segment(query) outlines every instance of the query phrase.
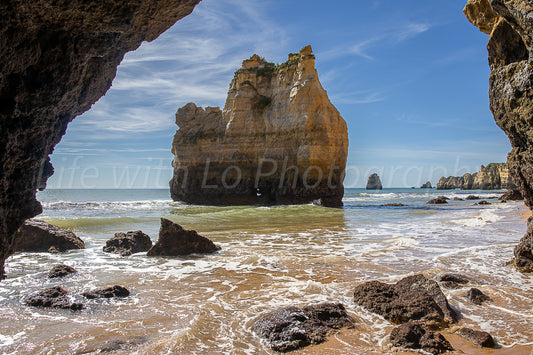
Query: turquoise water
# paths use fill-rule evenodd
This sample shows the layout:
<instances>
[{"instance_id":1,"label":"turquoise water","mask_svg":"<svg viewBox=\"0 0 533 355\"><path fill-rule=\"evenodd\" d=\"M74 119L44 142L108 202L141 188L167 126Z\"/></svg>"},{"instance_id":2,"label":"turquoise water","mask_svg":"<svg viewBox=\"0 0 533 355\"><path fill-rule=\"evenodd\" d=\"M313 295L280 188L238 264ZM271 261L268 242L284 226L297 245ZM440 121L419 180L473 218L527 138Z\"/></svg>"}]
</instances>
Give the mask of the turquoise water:
<instances>
[{"instance_id":1,"label":"turquoise water","mask_svg":"<svg viewBox=\"0 0 533 355\"><path fill-rule=\"evenodd\" d=\"M351 291L358 282L375 279L391 282L409 274L421 272L430 277L449 271L466 273L476 280L476 286L494 298L490 306L480 307L468 303L463 296L466 290L444 290L451 304L462 311L464 324L490 331L503 346L533 343L531 279L504 265L511 258L513 247L525 231L525 222L516 215L523 207L518 203L498 203L501 191L442 191L419 189L387 189L380 191L346 189L343 208L335 209L312 205L263 207L259 206L218 207L189 205L171 201L168 190L46 190L37 194L43 205L43 214L37 217L72 230L86 242L86 249L63 254L21 253L9 258L6 267L8 278L0 283L0 353L79 353L95 351L108 341L125 341L137 336L142 338L142 345L133 345L123 353L271 353L264 343L251 332L251 323L260 315L286 305L299 305L324 301L342 302L361 325L349 335L356 341L340 350L334 341L328 343L336 353L365 353L370 349L379 353L389 351L387 336L392 326L382 319L355 306L351 299ZM144 252L126 257L103 253L102 248L115 232L142 230L156 242L161 217L168 218L213 240L223 250L213 255L179 258L147 258ZM68 288L74 296L91 288L115 284L125 285L133 292L127 299L90 303L88 309L78 313L54 310L32 309L23 305L24 297L43 288L58 284ZM59 262L74 266L80 273L63 280L48 280L45 273ZM464 198L471 193L493 203L486 206L473 206L474 201L453 201L454 197ZM442 194L452 199L445 205L427 205L426 201ZM390 203L403 203L401 207L382 206Z\"/></svg>"}]
</instances>

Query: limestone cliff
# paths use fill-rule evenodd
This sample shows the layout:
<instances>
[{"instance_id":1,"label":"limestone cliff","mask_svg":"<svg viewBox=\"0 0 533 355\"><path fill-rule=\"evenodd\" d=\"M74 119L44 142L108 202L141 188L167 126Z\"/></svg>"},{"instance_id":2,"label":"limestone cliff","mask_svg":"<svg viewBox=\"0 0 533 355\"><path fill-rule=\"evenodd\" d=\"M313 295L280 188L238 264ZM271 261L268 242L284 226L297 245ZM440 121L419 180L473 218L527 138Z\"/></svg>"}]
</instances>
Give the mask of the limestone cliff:
<instances>
[{"instance_id":1,"label":"limestone cliff","mask_svg":"<svg viewBox=\"0 0 533 355\"><path fill-rule=\"evenodd\" d=\"M473 174L467 173L462 176L458 177L451 176L447 177L441 177L437 185L437 189L443 190L450 189L457 189L457 188L465 190L477 189L482 190L493 190L513 188L517 186L511 181L507 165L506 163L491 163L486 166L482 166L479 172Z\"/></svg>"},{"instance_id":2,"label":"limestone cliff","mask_svg":"<svg viewBox=\"0 0 533 355\"><path fill-rule=\"evenodd\" d=\"M468 20L485 33L490 34L487 47L491 72L489 81L490 85L489 92L491 110L498 125L509 137L512 147L507 161L511 178L518 186L523 194L525 203L531 208L533 207L533 64L532 56L533 44L533 3L529 0L469 0L464 10ZM528 231L515 251L515 265L522 271L533 271L532 239L533 227L533 220L530 218Z\"/></svg>"},{"instance_id":3,"label":"limestone cliff","mask_svg":"<svg viewBox=\"0 0 533 355\"><path fill-rule=\"evenodd\" d=\"M0 154L2 165L0 172L0 280L4 275L4 261L12 251L15 238L14 234L24 221L40 213L42 208L35 198L36 189L44 188L48 177L52 175L53 169L48 157L65 132L68 124L76 116L86 111L108 90L116 73L116 68L126 52L136 49L144 40L151 41L181 18L191 13L194 7L201 0L159 0L105 1L83 0L57 1L45 0L37 1L3 0L0 4Z\"/></svg>"},{"instance_id":4,"label":"limestone cliff","mask_svg":"<svg viewBox=\"0 0 533 355\"><path fill-rule=\"evenodd\" d=\"M209 107L204 109L190 103L179 109L176 114L176 123L179 127L172 144L174 175L170 183L172 199L192 203L221 205L246 204L298 204L319 200L325 206L342 206L344 172L347 156L348 140L346 124L320 84L311 47L307 46L296 54L289 54L288 61L278 66L268 62L256 55L245 61L235 75L230 85L224 109Z\"/></svg>"}]
</instances>

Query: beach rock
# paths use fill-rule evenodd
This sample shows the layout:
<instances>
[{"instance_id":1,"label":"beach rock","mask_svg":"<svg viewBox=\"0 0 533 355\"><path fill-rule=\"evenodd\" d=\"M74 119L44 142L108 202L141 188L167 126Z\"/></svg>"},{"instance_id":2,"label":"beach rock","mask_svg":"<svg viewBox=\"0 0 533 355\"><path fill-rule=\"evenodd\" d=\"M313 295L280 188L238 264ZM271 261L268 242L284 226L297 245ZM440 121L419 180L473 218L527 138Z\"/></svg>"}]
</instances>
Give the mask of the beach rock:
<instances>
[{"instance_id":1,"label":"beach rock","mask_svg":"<svg viewBox=\"0 0 533 355\"><path fill-rule=\"evenodd\" d=\"M492 204L490 203L485 200L482 200L478 202L473 204L474 206L479 205L488 205Z\"/></svg>"},{"instance_id":2,"label":"beach rock","mask_svg":"<svg viewBox=\"0 0 533 355\"><path fill-rule=\"evenodd\" d=\"M467 276L455 273L445 273L438 276L437 279L443 286L450 289L454 289L462 287L470 282L470 280Z\"/></svg>"},{"instance_id":3,"label":"beach rock","mask_svg":"<svg viewBox=\"0 0 533 355\"><path fill-rule=\"evenodd\" d=\"M409 349L421 349L432 354L440 354L445 352L454 350L450 343L439 333L434 332L426 327L425 323L418 321L410 321L393 329L390 336L390 341L393 346Z\"/></svg>"},{"instance_id":4,"label":"beach rock","mask_svg":"<svg viewBox=\"0 0 533 355\"><path fill-rule=\"evenodd\" d=\"M437 189L457 189L470 190L474 189L487 190L494 190L517 187L512 181L510 177L508 167L506 163L491 163L486 166L482 165L480 171L473 174L467 173L462 176L457 176L441 177L437 185Z\"/></svg>"},{"instance_id":5,"label":"beach rock","mask_svg":"<svg viewBox=\"0 0 533 355\"><path fill-rule=\"evenodd\" d=\"M60 286L56 286L44 290L37 294L27 299L26 303L28 306L39 307L54 308L69 309L74 311L83 309L84 308L83 304L79 303L72 303L67 296L67 291Z\"/></svg>"},{"instance_id":6,"label":"beach rock","mask_svg":"<svg viewBox=\"0 0 533 355\"><path fill-rule=\"evenodd\" d=\"M401 324L413 320L420 320L426 324L431 328L443 328L455 322L457 315L455 311L450 307L446 298L436 282L428 279L424 275L418 274L403 279L394 284L387 284L377 281L366 282L357 286L354 291L354 302L368 310L378 314L395 324Z\"/></svg>"},{"instance_id":7,"label":"beach rock","mask_svg":"<svg viewBox=\"0 0 533 355\"><path fill-rule=\"evenodd\" d=\"M479 347L494 348L496 344L493 338L489 333L482 331L474 330L470 328L463 327L463 328L458 329L455 333L468 340Z\"/></svg>"},{"instance_id":8,"label":"beach rock","mask_svg":"<svg viewBox=\"0 0 533 355\"><path fill-rule=\"evenodd\" d=\"M432 182L428 181L422 185L421 184L421 188L426 188L431 189L432 187L431 183Z\"/></svg>"},{"instance_id":9,"label":"beach rock","mask_svg":"<svg viewBox=\"0 0 533 355\"><path fill-rule=\"evenodd\" d=\"M399 207L406 206L405 204L399 203L390 203L386 204L383 204L379 206L390 207Z\"/></svg>"},{"instance_id":10,"label":"beach rock","mask_svg":"<svg viewBox=\"0 0 533 355\"><path fill-rule=\"evenodd\" d=\"M219 246L217 246L209 239L199 235L196 231L183 229L180 225L162 217L161 220L161 225L159 233L159 239L155 245L148 251L147 256L183 256L195 253L212 253L221 249Z\"/></svg>"},{"instance_id":11,"label":"beach rock","mask_svg":"<svg viewBox=\"0 0 533 355\"><path fill-rule=\"evenodd\" d=\"M85 247L84 242L71 231L69 230L57 227L40 220L33 220L26 220L17 233L16 243L14 248L16 252L42 252L58 250L58 251L63 252L72 249L84 249Z\"/></svg>"},{"instance_id":12,"label":"beach rock","mask_svg":"<svg viewBox=\"0 0 533 355\"><path fill-rule=\"evenodd\" d=\"M464 199L458 197L454 197L453 200L456 201L464 201Z\"/></svg>"},{"instance_id":13,"label":"beach rock","mask_svg":"<svg viewBox=\"0 0 533 355\"><path fill-rule=\"evenodd\" d=\"M274 351L283 352L287 352L302 348L314 344L318 344L326 341L328 336L334 331L346 327L353 327L353 319L347 314L343 304L333 303L322 303L301 308L295 307L287 307L266 315L257 320L252 327L252 330L261 337L267 339L269 345Z\"/></svg>"},{"instance_id":14,"label":"beach rock","mask_svg":"<svg viewBox=\"0 0 533 355\"><path fill-rule=\"evenodd\" d=\"M427 204L444 204L449 203L447 202L448 198L444 196L438 196L438 197L427 202Z\"/></svg>"},{"instance_id":15,"label":"beach rock","mask_svg":"<svg viewBox=\"0 0 533 355\"><path fill-rule=\"evenodd\" d=\"M499 199L499 200L504 201L521 201L524 199L520 190L516 189L510 189L502 195Z\"/></svg>"},{"instance_id":16,"label":"beach rock","mask_svg":"<svg viewBox=\"0 0 533 355\"><path fill-rule=\"evenodd\" d=\"M82 293L82 297L83 296L89 299L104 298L111 298L116 297L121 298L128 297L130 294L129 290L122 286L115 285L110 287L98 289L91 291Z\"/></svg>"},{"instance_id":17,"label":"beach rock","mask_svg":"<svg viewBox=\"0 0 533 355\"><path fill-rule=\"evenodd\" d=\"M374 173L369 176L366 187L367 190L382 190L382 185L379 177L378 174Z\"/></svg>"},{"instance_id":18,"label":"beach rock","mask_svg":"<svg viewBox=\"0 0 533 355\"><path fill-rule=\"evenodd\" d=\"M50 270L48 274L48 278L56 278L65 276L77 272L73 267L67 265L61 264L60 265L56 265Z\"/></svg>"},{"instance_id":19,"label":"beach rock","mask_svg":"<svg viewBox=\"0 0 533 355\"><path fill-rule=\"evenodd\" d=\"M175 200L198 204L223 205L247 205L302 204L317 201L324 206L342 206L344 172L347 158L348 138L346 123L329 99L319 80L311 47L307 45L297 53L289 54L287 62L277 66L256 55L244 61L230 84L224 110L217 107L200 108L191 102L176 112L176 123L179 127L172 144L174 175L170 182L171 196Z\"/></svg>"},{"instance_id":20,"label":"beach rock","mask_svg":"<svg viewBox=\"0 0 533 355\"><path fill-rule=\"evenodd\" d=\"M467 200L479 200L480 198L479 196L473 195L469 195L464 199Z\"/></svg>"},{"instance_id":21,"label":"beach rock","mask_svg":"<svg viewBox=\"0 0 533 355\"><path fill-rule=\"evenodd\" d=\"M520 271L526 273L533 273L533 217L528 218L528 229L525 235L520 240L518 244L514 249L514 257L512 262L515 267Z\"/></svg>"},{"instance_id":22,"label":"beach rock","mask_svg":"<svg viewBox=\"0 0 533 355\"><path fill-rule=\"evenodd\" d=\"M14 251L16 232L24 221L42 212L42 207L36 199L36 190L45 188L47 180L54 172L49 156L66 131L68 123L87 110L109 89L116 74L116 69L126 52L137 49L143 41L152 41L177 21L189 14L200 0L152 0L134 1L110 0L105 2L93 0L69 1L0 1L0 150L0 192L0 281L4 276L4 262Z\"/></svg>"},{"instance_id":23,"label":"beach rock","mask_svg":"<svg viewBox=\"0 0 533 355\"><path fill-rule=\"evenodd\" d=\"M480 305L484 302L490 300L490 297L486 296L482 291L476 288L472 288L468 290L468 291L465 295L465 297L475 304Z\"/></svg>"},{"instance_id":24,"label":"beach rock","mask_svg":"<svg viewBox=\"0 0 533 355\"><path fill-rule=\"evenodd\" d=\"M152 247L152 242L149 236L145 234L141 231L130 231L126 233L119 232L115 234L111 239L107 240L106 244L103 248L104 252L120 254L122 256L128 256L135 253L147 251Z\"/></svg>"}]
</instances>

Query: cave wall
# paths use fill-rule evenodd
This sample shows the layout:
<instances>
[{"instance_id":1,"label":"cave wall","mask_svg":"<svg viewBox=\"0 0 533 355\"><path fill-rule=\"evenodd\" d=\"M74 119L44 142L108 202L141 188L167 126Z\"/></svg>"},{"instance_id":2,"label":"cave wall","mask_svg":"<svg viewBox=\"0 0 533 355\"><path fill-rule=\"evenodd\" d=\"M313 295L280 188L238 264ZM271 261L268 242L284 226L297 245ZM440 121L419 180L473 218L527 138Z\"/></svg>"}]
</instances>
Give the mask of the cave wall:
<instances>
[{"instance_id":1,"label":"cave wall","mask_svg":"<svg viewBox=\"0 0 533 355\"><path fill-rule=\"evenodd\" d=\"M508 167L513 182L520 188L527 206L531 209L533 205L533 55L533 0L469 0L464 10L467 19L485 33L490 35L487 47L488 51L488 60L491 71L489 81L489 89L490 107L497 125L508 135L513 150L508 154ZM515 249L514 265L522 272L533 272L532 238L533 228L533 220L530 218L528 231Z\"/></svg>"},{"instance_id":2,"label":"cave wall","mask_svg":"<svg viewBox=\"0 0 533 355\"><path fill-rule=\"evenodd\" d=\"M4 261L12 253L14 234L24 221L41 213L42 209L36 198L36 190L44 188L53 171L49 156L66 131L68 123L91 107L109 88L116 74L116 69L126 52L137 49L143 41L152 41L177 21L188 15L201 0L111 0L105 1L83 0L3 0L0 4L0 153L2 165L0 172L0 280L4 277Z\"/></svg>"}]
</instances>

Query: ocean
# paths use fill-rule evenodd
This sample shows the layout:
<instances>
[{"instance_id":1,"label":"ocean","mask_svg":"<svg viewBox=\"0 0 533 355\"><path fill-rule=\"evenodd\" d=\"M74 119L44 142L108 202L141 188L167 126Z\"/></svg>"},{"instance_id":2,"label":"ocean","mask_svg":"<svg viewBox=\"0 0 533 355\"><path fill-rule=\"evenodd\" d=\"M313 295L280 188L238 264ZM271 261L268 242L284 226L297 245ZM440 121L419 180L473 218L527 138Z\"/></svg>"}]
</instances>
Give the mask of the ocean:
<instances>
[{"instance_id":1,"label":"ocean","mask_svg":"<svg viewBox=\"0 0 533 355\"><path fill-rule=\"evenodd\" d=\"M39 253L19 253L9 258L6 264L8 278L0 282L0 354L81 354L116 349L116 353L163 354L264 354L274 353L251 330L253 322L264 314L289 305L300 306L322 302L342 302L356 321L354 329L346 329L331 337L328 342L295 352L299 354L376 354L392 352L387 336L394 326L383 318L354 305L352 294L355 284L369 280L392 282L418 272L432 279L444 272L463 273L473 280L472 284L493 299L480 306L471 303L463 296L469 288L443 289L451 305L461 312L460 325L491 332L503 351L512 347L513 353L529 353L533 341L533 285L531 278L506 265L512 257L513 248L525 232L526 224L519 214L524 208L522 203L500 203L497 199L503 191L437 191L433 189L385 189L381 191L346 189L343 208L325 208L313 205L261 207L257 206L220 207L189 205L171 201L168 190L46 190L37 194L44 211L38 218L73 231L85 241L86 249L59 254ZM157 241L161 216L170 219L209 238L223 249L214 254L174 258L147 257L145 252L125 257L102 252L105 242L117 232L141 230ZM62 285L76 298L81 292L116 284L126 286L133 293L128 298L85 301L88 308L77 313L65 310L33 308L24 305L25 298L47 287ZM62 279L47 279L47 272L59 262L72 266L79 272ZM454 201L454 197L463 197L476 194L492 204L474 207L474 201ZM452 198L446 205L426 205L427 201L440 195ZM471 353L495 353L463 345ZM391 203L401 203L406 206L382 206Z\"/></svg>"}]
</instances>

